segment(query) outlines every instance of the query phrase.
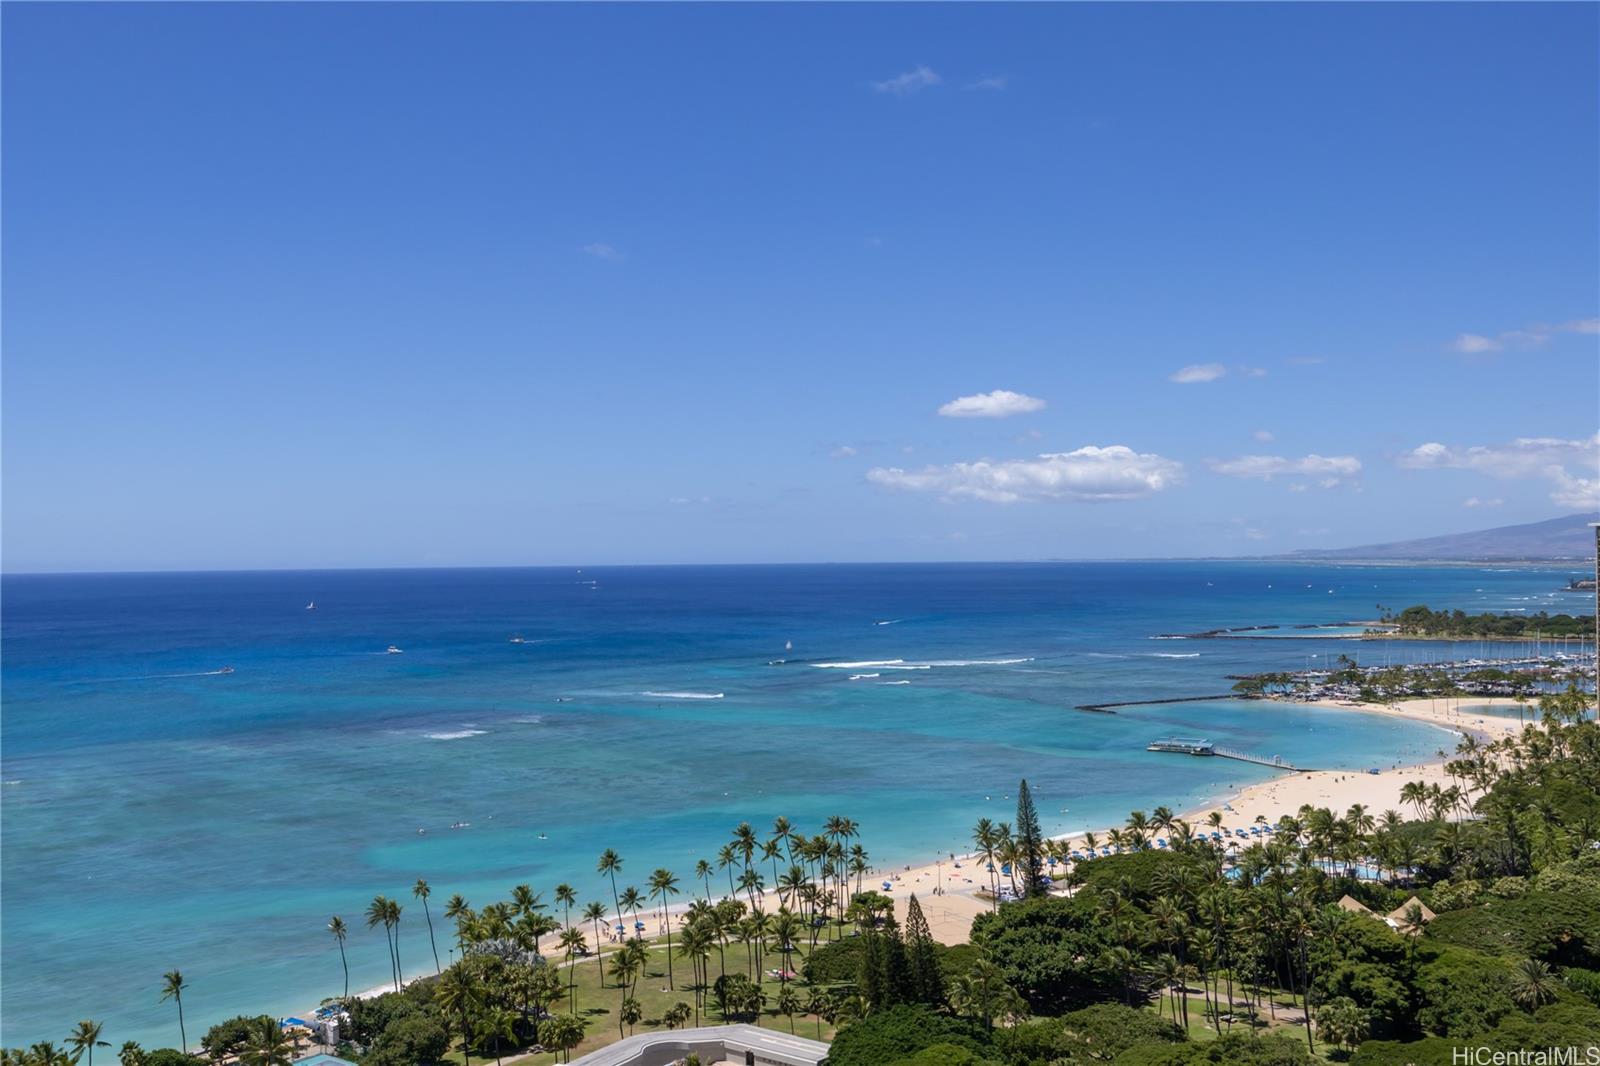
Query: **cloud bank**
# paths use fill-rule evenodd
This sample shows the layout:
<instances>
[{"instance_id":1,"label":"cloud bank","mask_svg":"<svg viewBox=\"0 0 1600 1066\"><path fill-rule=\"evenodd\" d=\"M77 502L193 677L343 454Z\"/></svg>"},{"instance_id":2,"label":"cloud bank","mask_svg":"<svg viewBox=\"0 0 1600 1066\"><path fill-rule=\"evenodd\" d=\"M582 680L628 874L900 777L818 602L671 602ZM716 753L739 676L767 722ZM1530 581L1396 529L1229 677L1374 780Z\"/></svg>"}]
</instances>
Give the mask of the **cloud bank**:
<instances>
[{"instance_id":1,"label":"cloud bank","mask_svg":"<svg viewBox=\"0 0 1600 1066\"><path fill-rule=\"evenodd\" d=\"M1587 439L1537 438L1517 438L1506 444L1490 446L1452 446L1437 442L1427 442L1397 457L1398 466L1409 469L1449 469L1472 470L1497 479L1540 479L1553 483L1549 498L1558 505L1576 510L1600 510L1600 432Z\"/></svg>"},{"instance_id":2,"label":"cloud bank","mask_svg":"<svg viewBox=\"0 0 1600 1066\"><path fill-rule=\"evenodd\" d=\"M1092 502L1138 499L1180 484L1184 473L1182 464L1155 454L1139 453L1119 444L1105 447L1087 446L1071 452L1043 454L1033 458L997 461L985 460L930 466L914 471L892 468L875 468L867 472L869 482L892 490L937 494L947 499L972 498L1001 504L1049 499Z\"/></svg>"},{"instance_id":3,"label":"cloud bank","mask_svg":"<svg viewBox=\"0 0 1600 1066\"><path fill-rule=\"evenodd\" d=\"M1266 480L1285 475L1316 477L1323 488L1332 488L1359 474L1362 468L1360 460L1352 456L1324 456L1313 453L1300 458L1269 455L1249 455L1227 460L1209 460L1212 471L1228 476Z\"/></svg>"}]
</instances>

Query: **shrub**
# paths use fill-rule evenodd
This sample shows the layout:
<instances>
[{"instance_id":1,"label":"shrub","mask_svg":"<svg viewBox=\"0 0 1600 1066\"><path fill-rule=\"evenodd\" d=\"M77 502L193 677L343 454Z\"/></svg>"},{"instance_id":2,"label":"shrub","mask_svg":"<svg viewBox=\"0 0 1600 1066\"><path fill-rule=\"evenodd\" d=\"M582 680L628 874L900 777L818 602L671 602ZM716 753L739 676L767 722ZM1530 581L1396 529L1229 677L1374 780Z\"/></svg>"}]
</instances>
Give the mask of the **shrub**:
<instances>
[{"instance_id":1,"label":"shrub","mask_svg":"<svg viewBox=\"0 0 1600 1066\"><path fill-rule=\"evenodd\" d=\"M400 1018L390 1025L378 1036L368 1055L362 1059L362 1066L429 1066L442 1060L450 1044L450 1038L442 1024L432 1016L418 1012Z\"/></svg>"},{"instance_id":2,"label":"shrub","mask_svg":"<svg viewBox=\"0 0 1600 1066\"><path fill-rule=\"evenodd\" d=\"M924 1006L901 1005L871 1014L847 1025L836 1034L824 1066L893 1066L910 1056L936 1045L950 1045L982 1057L990 1050L989 1035L981 1025L965 1020L942 1015Z\"/></svg>"},{"instance_id":3,"label":"shrub","mask_svg":"<svg viewBox=\"0 0 1600 1066\"><path fill-rule=\"evenodd\" d=\"M860 971L865 937L847 937L830 943L821 944L806 959L801 969L807 982L814 985L828 985L845 983L854 984Z\"/></svg>"},{"instance_id":4,"label":"shrub","mask_svg":"<svg viewBox=\"0 0 1600 1066\"><path fill-rule=\"evenodd\" d=\"M1459 948L1429 949L1418 968L1415 985L1418 1000L1417 1025L1428 1033L1461 1038L1477 1036L1491 1029L1516 1007L1510 996L1510 975L1504 961Z\"/></svg>"},{"instance_id":5,"label":"shrub","mask_svg":"<svg viewBox=\"0 0 1600 1066\"><path fill-rule=\"evenodd\" d=\"M1600 1006L1600 971L1571 966L1565 971L1563 978L1568 988L1589 1000L1593 1004Z\"/></svg>"},{"instance_id":6,"label":"shrub","mask_svg":"<svg viewBox=\"0 0 1600 1066\"><path fill-rule=\"evenodd\" d=\"M1600 892L1586 891L1559 894L1536 890L1516 899L1488 899L1477 907L1441 914L1427 927L1427 936L1439 942L1454 944L1492 955L1535 957L1554 964L1593 967L1600 963Z\"/></svg>"},{"instance_id":7,"label":"shrub","mask_svg":"<svg viewBox=\"0 0 1600 1066\"><path fill-rule=\"evenodd\" d=\"M1119 979L1096 964L1097 960L1110 943L1088 892L1069 898L1033 899L1007 905L998 912L979 916L973 924L973 939L983 946L1005 975L1006 981L1022 995L1034 1013L1053 1015L1121 995Z\"/></svg>"},{"instance_id":8,"label":"shrub","mask_svg":"<svg viewBox=\"0 0 1600 1066\"><path fill-rule=\"evenodd\" d=\"M1140 1044L1120 1053L1113 1061L1115 1066L1227 1066L1306 1066L1321 1062L1310 1055L1302 1039L1281 1033L1252 1037L1242 1033L1231 1033L1209 1043L1161 1044Z\"/></svg>"},{"instance_id":9,"label":"shrub","mask_svg":"<svg viewBox=\"0 0 1600 1066\"><path fill-rule=\"evenodd\" d=\"M211 1027L201 1038L200 1045L213 1060L218 1060L242 1048L250 1038L252 1029L259 1028L263 1021L271 1024L275 1020L269 1016L245 1016L241 1015L221 1022Z\"/></svg>"},{"instance_id":10,"label":"shrub","mask_svg":"<svg viewBox=\"0 0 1600 1066\"><path fill-rule=\"evenodd\" d=\"M1002 1066L998 1061L982 1057L967 1048L952 1044L943 1043L929 1046L911 1057L896 1061L895 1066Z\"/></svg>"}]
</instances>

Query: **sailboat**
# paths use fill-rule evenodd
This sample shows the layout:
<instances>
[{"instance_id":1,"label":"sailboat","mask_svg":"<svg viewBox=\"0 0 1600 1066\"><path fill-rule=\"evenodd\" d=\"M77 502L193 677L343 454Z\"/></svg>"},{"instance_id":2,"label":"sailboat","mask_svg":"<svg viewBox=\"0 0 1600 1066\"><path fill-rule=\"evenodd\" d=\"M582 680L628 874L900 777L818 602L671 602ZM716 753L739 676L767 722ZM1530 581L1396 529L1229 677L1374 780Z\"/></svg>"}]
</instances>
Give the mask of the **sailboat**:
<instances>
[{"instance_id":1,"label":"sailboat","mask_svg":"<svg viewBox=\"0 0 1600 1066\"><path fill-rule=\"evenodd\" d=\"M314 600L306 604L305 610L316 610L316 605Z\"/></svg>"}]
</instances>

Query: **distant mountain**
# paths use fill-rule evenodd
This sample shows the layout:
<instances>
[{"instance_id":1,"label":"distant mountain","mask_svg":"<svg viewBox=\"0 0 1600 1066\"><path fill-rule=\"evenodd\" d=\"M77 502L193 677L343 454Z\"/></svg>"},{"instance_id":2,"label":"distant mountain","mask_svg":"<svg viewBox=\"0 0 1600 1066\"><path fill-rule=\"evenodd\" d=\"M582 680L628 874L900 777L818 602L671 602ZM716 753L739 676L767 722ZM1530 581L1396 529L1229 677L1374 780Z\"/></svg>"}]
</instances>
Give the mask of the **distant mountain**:
<instances>
[{"instance_id":1,"label":"distant mountain","mask_svg":"<svg viewBox=\"0 0 1600 1066\"><path fill-rule=\"evenodd\" d=\"M1590 514L1575 514L1536 523L1500 527L1474 532L1340 549L1304 550L1291 553L1297 558L1440 561L1490 561L1591 560L1595 553L1595 533L1587 525L1598 517Z\"/></svg>"}]
</instances>

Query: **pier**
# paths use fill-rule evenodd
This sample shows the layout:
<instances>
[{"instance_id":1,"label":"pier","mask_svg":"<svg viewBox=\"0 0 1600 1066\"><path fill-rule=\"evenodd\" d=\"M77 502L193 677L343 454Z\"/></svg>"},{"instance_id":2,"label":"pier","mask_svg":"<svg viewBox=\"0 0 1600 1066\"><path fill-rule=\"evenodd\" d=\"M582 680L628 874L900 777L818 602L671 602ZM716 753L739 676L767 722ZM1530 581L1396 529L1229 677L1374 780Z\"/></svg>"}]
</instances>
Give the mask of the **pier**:
<instances>
[{"instance_id":1,"label":"pier","mask_svg":"<svg viewBox=\"0 0 1600 1066\"><path fill-rule=\"evenodd\" d=\"M1184 754L1194 756L1224 758L1291 772L1309 772L1307 768L1299 767L1286 763L1279 757L1268 758L1217 746L1208 739L1200 738L1169 737L1158 739L1147 746L1148 751Z\"/></svg>"}]
</instances>

